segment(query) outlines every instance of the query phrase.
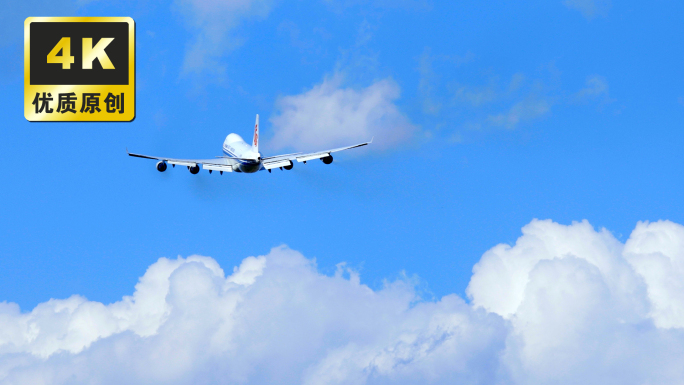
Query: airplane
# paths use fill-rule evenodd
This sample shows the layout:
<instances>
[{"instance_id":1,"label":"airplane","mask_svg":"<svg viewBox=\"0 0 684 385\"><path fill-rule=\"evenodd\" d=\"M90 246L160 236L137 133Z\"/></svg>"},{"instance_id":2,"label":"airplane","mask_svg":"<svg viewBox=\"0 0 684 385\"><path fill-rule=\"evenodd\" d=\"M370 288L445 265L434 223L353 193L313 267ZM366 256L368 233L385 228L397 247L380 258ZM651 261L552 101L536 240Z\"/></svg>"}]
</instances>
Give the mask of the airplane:
<instances>
[{"instance_id":1,"label":"airplane","mask_svg":"<svg viewBox=\"0 0 684 385\"><path fill-rule=\"evenodd\" d=\"M305 163L310 160L320 159L325 164L331 164L333 160L332 153L368 145L372 143L373 139L371 141L350 146L310 153L296 153L263 157L259 151L259 117L257 113L252 144L247 144L239 135L232 133L227 136L223 144L223 155L212 159L180 159L151 156L127 152L129 156L150 159L158 160L156 167L159 172L164 172L167 168L167 164L186 166L191 174L199 174L200 166L211 173L217 170L221 175L226 172L253 173L266 170L270 173L272 169L291 170L295 161Z\"/></svg>"}]
</instances>

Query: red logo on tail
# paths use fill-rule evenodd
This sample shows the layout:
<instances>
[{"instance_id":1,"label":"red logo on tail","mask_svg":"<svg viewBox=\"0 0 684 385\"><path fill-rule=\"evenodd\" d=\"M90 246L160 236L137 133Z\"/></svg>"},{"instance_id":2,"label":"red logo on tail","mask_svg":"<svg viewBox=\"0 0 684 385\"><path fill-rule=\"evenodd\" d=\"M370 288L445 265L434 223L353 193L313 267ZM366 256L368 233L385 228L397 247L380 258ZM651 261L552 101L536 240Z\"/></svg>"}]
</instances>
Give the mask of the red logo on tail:
<instances>
[{"instance_id":1,"label":"red logo on tail","mask_svg":"<svg viewBox=\"0 0 684 385\"><path fill-rule=\"evenodd\" d=\"M258 144L258 125L255 125L254 141L253 144L255 146L259 145Z\"/></svg>"}]
</instances>

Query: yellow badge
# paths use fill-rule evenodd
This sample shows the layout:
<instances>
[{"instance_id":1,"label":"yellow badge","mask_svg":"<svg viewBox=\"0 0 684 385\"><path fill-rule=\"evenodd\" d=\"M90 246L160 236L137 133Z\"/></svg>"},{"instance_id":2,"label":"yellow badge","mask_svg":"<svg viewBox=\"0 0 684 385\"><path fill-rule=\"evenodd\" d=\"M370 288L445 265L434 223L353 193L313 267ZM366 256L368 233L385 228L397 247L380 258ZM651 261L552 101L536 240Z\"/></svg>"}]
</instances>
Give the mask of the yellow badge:
<instances>
[{"instance_id":1,"label":"yellow badge","mask_svg":"<svg viewBox=\"0 0 684 385\"><path fill-rule=\"evenodd\" d=\"M32 121L132 121L135 117L135 28L133 19L129 17L30 17L25 20L24 29L25 43L24 47L25 73L24 113L27 120Z\"/></svg>"}]
</instances>

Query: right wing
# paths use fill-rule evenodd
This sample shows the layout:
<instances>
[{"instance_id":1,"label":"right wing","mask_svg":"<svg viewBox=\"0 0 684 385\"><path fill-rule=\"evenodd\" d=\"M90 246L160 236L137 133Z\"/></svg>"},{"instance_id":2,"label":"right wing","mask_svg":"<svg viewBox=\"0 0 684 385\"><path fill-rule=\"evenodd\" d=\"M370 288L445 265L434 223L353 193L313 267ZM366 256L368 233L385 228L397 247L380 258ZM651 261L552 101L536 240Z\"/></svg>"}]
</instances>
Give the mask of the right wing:
<instances>
[{"instance_id":1,"label":"right wing","mask_svg":"<svg viewBox=\"0 0 684 385\"><path fill-rule=\"evenodd\" d=\"M365 146L372 143L373 139L371 141L349 146L322 151L309 153L297 153L273 156L263 158L262 161L264 168L269 169L291 165L294 160L298 162L305 162L309 160L319 159L328 157L332 153L359 147Z\"/></svg>"}]
</instances>

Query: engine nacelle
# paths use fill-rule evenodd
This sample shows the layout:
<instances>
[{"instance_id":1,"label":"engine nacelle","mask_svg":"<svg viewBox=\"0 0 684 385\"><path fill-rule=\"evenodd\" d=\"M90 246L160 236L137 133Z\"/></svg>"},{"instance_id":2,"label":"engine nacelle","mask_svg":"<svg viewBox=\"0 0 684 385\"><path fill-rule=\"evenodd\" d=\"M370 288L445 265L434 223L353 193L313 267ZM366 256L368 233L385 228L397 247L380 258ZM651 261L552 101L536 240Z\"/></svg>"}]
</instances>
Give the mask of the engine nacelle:
<instances>
[{"instance_id":1,"label":"engine nacelle","mask_svg":"<svg viewBox=\"0 0 684 385\"><path fill-rule=\"evenodd\" d=\"M282 167L287 170L291 170L293 167L292 161L291 163L290 161L289 165L286 165Z\"/></svg>"},{"instance_id":2,"label":"engine nacelle","mask_svg":"<svg viewBox=\"0 0 684 385\"><path fill-rule=\"evenodd\" d=\"M331 164L333 162L333 158L332 155L328 155L328 156L321 158L322 162L327 165L327 164Z\"/></svg>"},{"instance_id":3,"label":"engine nacelle","mask_svg":"<svg viewBox=\"0 0 684 385\"><path fill-rule=\"evenodd\" d=\"M200 170L200 169L199 165L195 164L195 165L190 167L190 165L188 168L191 174L198 174Z\"/></svg>"},{"instance_id":4,"label":"engine nacelle","mask_svg":"<svg viewBox=\"0 0 684 385\"><path fill-rule=\"evenodd\" d=\"M160 161L156 164L156 168L159 172L163 172L167 169L167 165L166 162L162 161Z\"/></svg>"}]
</instances>

